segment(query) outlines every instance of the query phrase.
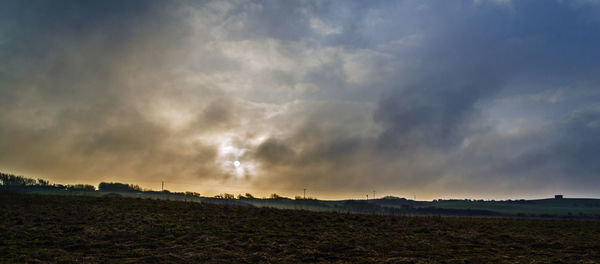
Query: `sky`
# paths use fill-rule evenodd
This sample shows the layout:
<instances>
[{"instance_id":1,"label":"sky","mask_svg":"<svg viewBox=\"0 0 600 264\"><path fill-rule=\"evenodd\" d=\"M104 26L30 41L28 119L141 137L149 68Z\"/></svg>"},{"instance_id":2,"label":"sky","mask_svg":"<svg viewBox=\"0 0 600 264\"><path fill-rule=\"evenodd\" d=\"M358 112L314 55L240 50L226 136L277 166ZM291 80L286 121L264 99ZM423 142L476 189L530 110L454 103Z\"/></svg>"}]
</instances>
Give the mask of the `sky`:
<instances>
[{"instance_id":1,"label":"sky","mask_svg":"<svg viewBox=\"0 0 600 264\"><path fill-rule=\"evenodd\" d=\"M210 196L225 192L267 196L272 193L293 197L307 189L307 195L322 199L361 199L375 191L377 196L391 195L426 200L442 198L505 199L540 198L564 193L566 197L600 197L600 1L589 0L335 1L0 1L0 171L63 183L97 184L102 181L131 183L159 191L162 180L170 191L194 191Z\"/></svg>"}]
</instances>

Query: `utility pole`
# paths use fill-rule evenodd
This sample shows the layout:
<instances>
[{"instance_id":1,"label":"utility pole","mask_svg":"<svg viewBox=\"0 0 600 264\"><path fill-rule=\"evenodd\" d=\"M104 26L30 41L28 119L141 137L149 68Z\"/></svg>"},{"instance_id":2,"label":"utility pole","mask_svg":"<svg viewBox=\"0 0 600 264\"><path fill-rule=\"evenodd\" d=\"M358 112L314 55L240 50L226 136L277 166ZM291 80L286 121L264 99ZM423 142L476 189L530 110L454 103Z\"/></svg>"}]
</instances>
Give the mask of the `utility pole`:
<instances>
[{"instance_id":1,"label":"utility pole","mask_svg":"<svg viewBox=\"0 0 600 264\"><path fill-rule=\"evenodd\" d=\"M303 199L306 199L306 190L308 189L304 188L303 191L304 189L304 194Z\"/></svg>"},{"instance_id":2,"label":"utility pole","mask_svg":"<svg viewBox=\"0 0 600 264\"><path fill-rule=\"evenodd\" d=\"M161 181L161 192L164 192L164 181Z\"/></svg>"},{"instance_id":3,"label":"utility pole","mask_svg":"<svg viewBox=\"0 0 600 264\"><path fill-rule=\"evenodd\" d=\"M376 199L376 192L377 191L373 190L373 199Z\"/></svg>"},{"instance_id":4,"label":"utility pole","mask_svg":"<svg viewBox=\"0 0 600 264\"><path fill-rule=\"evenodd\" d=\"M414 195L414 201L416 201L416 195Z\"/></svg>"}]
</instances>

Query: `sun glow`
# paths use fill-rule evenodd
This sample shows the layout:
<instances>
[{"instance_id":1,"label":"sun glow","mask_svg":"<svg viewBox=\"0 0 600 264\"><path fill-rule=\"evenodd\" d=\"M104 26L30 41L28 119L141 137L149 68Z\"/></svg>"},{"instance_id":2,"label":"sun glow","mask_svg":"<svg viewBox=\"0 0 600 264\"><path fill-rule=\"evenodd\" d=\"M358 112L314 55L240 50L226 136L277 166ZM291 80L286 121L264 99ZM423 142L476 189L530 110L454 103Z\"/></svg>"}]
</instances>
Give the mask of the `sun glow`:
<instances>
[{"instance_id":1,"label":"sun glow","mask_svg":"<svg viewBox=\"0 0 600 264\"><path fill-rule=\"evenodd\" d=\"M247 151L247 146L242 146L243 143L238 142L236 134L225 134L214 137L214 142L218 142L218 160L221 161L221 169L226 173L234 176L238 178L246 177L253 174L256 167L251 160L245 160L244 155Z\"/></svg>"}]
</instances>

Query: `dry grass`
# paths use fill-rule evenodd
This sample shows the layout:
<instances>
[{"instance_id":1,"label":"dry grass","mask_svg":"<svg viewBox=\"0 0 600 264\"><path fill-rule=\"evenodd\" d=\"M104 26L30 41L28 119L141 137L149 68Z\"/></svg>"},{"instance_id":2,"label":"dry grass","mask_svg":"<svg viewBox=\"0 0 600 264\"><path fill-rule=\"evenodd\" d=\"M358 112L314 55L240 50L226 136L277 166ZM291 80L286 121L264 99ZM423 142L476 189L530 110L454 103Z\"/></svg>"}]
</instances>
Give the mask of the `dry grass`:
<instances>
[{"instance_id":1,"label":"dry grass","mask_svg":"<svg viewBox=\"0 0 600 264\"><path fill-rule=\"evenodd\" d=\"M104 198L61 196L49 196L0 193L0 262L7 263L196 263L201 262L224 263L304 263L308 262L399 263L479 263L494 262L549 263L556 262L579 263L595 263L600 261L600 221L516 219L413 217L320 213L303 211L121 198Z\"/></svg>"}]
</instances>

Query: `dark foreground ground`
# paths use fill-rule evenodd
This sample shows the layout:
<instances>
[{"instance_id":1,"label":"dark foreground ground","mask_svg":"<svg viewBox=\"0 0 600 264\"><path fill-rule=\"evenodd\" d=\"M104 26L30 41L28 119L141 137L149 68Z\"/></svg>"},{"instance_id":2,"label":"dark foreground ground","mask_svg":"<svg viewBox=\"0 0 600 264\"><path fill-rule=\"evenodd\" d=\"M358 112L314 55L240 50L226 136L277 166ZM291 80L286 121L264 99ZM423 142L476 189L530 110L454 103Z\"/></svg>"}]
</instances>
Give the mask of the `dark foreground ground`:
<instances>
[{"instance_id":1,"label":"dark foreground ground","mask_svg":"<svg viewBox=\"0 0 600 264\"><path fill-rule=\"evenodd\" d=\"M325 262L384 263L484 263L488 262L523 263L600 263L600 221L479 218L387 216L311 212L296 210L286 210L124 198L104 198L65 196L52 196L0 193L0 263L204 263L258 263L262 262L285 263Z\"/></svg>"}]
</instances>

